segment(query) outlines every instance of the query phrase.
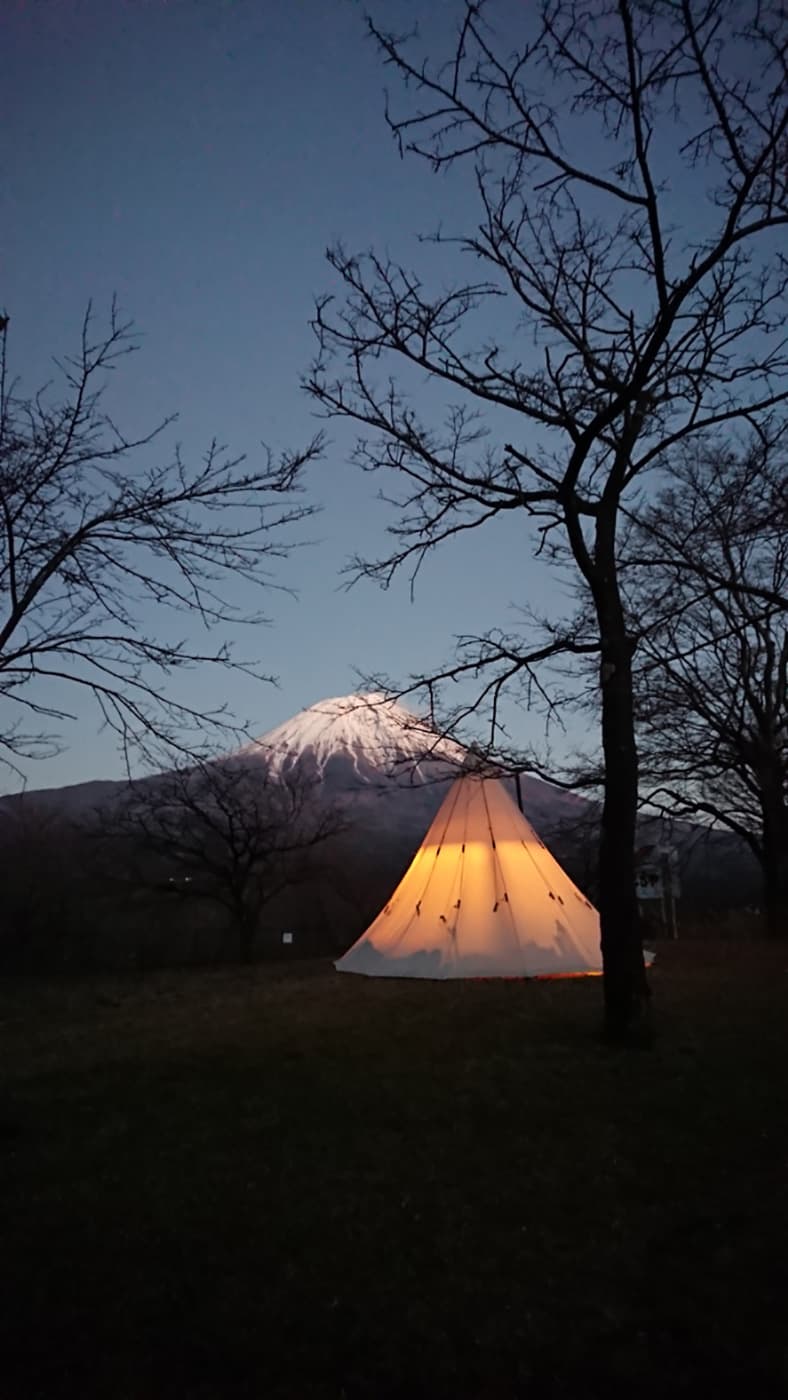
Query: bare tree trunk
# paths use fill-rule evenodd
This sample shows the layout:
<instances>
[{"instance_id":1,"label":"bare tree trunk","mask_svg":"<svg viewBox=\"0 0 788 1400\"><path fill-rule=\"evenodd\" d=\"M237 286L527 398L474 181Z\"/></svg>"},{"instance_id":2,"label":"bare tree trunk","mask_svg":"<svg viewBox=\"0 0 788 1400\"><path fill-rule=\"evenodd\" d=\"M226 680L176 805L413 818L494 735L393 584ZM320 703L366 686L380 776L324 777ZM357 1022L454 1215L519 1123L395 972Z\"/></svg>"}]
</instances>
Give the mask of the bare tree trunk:
<instances>
[{"instance_id":1,"label":"bare tree trunk","mask_svg":"<svg viewBox=\"0 0 788 1400\"><path fill-rule=\"evenodd\" d=\"M602 735L605 764L605 786L601 828L599 874L599 904L604 977L605 1031L609 1039L620 1042L648 1034L645 1012L649 991L644 965L635 884L635 854L638 783L638 764L634 727L631 659L632 645L621 625L615 637L603 644L601 669Z\"/></svg>"},{"instance_id":2,"label":"bare tree trunk","mask_svg":"<svg viewBox=\"0 0 788 1400\"><path fill-rule=\"evenodd\" d=\"M249 965L254 961L254 950L257 921L256 914L243 906L238 912L236 918L236 924L238 935L239 960L242 964Z\"/></svg>"},{"instance_id":3,"label":"bare tree trunk","mask_svg":"<svg viewBox=\"0 0 788 1400\"><path fill-rule=\"evenodd\" d=\"M761 797L763 817L763 834L761 847L767 932L771 938L788 937L788 809L776 784L771 790L764 784Z\"/></svg>"}]
</instances>

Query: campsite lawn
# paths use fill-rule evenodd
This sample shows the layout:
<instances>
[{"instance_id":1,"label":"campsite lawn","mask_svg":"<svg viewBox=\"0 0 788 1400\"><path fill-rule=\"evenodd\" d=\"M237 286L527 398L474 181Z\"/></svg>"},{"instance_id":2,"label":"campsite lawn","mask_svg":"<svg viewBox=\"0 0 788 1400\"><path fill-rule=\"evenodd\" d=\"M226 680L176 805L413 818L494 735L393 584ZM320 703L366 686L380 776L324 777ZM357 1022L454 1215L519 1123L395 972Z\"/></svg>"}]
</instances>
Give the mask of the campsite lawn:
<instances>
[{"instance_id":1,"label":"campsite lawn","mask_svg":"<svg viewBox=\"0 0 788 1400\"><path fill-rule=\"evenodd\" d=\"M325 963L63 981L8 981L0 986L3 1089L0 1105L0 1400L77 1397L83 1400L385 1399L389 1397L664 1397L732 1393L772 1396L788 1385L788 946L688 943L662 948L653 974L660 1035L652 1051L615 1052L594 1039L602 988L595 980L440 985L340 977Z\"/></svg>"}]
</instances>

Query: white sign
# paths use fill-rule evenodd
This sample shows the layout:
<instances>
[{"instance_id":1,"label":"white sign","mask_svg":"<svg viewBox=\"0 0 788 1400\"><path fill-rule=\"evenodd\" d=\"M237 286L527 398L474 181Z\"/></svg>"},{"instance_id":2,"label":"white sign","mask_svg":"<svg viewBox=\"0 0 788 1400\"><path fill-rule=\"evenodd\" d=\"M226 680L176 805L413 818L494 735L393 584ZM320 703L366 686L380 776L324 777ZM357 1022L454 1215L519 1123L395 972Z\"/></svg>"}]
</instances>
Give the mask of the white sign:
<instances>
[{"instance_id":1,"label":"white sign","mask_svg":"<svg viewBox=\"0 0 788 1400\"><path fill-rule=\"evenodd\" d=\"M661 871L656 866L641 866L638 870L636 876L636 895L639 900L657 900L662 898L663 892L663 883Z\"/></svg>"},{"instance_id":2,"label":"white sign","mask_svg":"<svg viewBox=\"0 0 788 1400\"><path fill-rule=\"evenodd\" d=\"M678 854L672 847L664 844L650 848L649 858L639 864L636 870L636 893L639 900L657 900L668 894L676 899L680 894L680 886L678 866Z\"/></svg>"}]
</instances>

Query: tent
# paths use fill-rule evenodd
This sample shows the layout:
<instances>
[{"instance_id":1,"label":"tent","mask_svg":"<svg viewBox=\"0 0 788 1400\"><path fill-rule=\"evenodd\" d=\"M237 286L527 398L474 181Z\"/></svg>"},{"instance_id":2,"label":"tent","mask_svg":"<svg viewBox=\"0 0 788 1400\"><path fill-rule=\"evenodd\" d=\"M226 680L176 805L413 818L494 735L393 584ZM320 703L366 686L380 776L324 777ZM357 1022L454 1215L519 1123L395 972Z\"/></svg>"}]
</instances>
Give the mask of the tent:
<instances>
[{"instance_id":1,"label":"tent","mask_svg":"<svg viewBox=\"0 0 788 1400\"><path fill-rule=\"evenodd\" d=\"M385 908L336 965L338 970L366 975L442 979L477 977L537 977L593 974L602 971L599 915L554 859L499 780L466 773L453 783L411 864Z\"/></svg>"}]
</instances>

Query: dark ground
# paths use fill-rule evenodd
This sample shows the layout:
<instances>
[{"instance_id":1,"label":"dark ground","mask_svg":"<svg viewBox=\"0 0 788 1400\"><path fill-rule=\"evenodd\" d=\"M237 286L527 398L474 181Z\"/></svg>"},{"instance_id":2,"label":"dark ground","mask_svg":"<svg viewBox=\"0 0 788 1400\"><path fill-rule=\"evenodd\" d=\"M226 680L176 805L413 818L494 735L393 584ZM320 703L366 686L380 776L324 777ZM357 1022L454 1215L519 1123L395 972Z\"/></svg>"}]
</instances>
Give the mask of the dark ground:
<instances>
[{"instance_id":1,"label":"dark ground","mask_svg":"<svg viewBox=\"0 0 788 1400\"><path fill-rule=\"evenodd\" d=\"M0 985L3 1086L0 1110L0 1400L171 1400L275 1399L388 1400L392 1397L679 1397L744 1391L759 1398L788 1393L788 945L682 943L661 949L653 975L659 1035L653 1051L612 1051L596 1041L600 982L416 984L339 977L324 963L238 971L190 971L66 982L9 980Z\"/></svg>"}]
</instances>

